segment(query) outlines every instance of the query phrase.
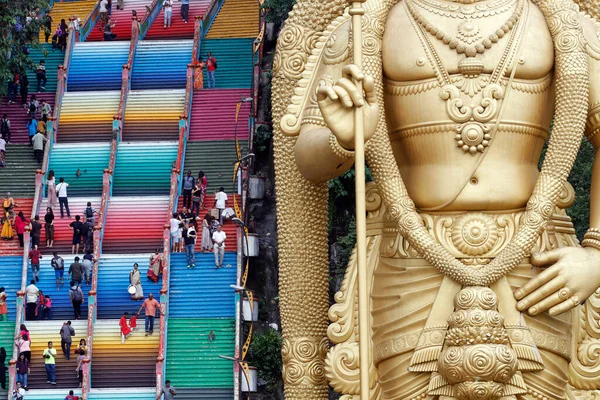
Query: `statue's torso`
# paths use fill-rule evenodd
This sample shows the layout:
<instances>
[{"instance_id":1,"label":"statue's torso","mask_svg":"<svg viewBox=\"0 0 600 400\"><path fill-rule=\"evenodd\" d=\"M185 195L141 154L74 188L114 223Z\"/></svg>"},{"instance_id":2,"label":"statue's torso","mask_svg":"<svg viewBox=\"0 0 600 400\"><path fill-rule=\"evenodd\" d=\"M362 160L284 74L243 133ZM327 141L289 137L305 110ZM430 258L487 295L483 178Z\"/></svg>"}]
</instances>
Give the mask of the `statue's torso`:
<instances>
[{"instance_id":1,"label":"statue's torso","mask_svg":"<svg viewBox=\"0 0 600 400\"><path fill-rule=\"evenodd\" d=\"M484 124L491 129L492 138L482 152L463 153L456 137L458 123L452 120L446 109L447 102L440 98L441 87L422 42L423 36L428 38L453 83L461 77L457 64L466 56L458 54L429 33L419 37L404 3L399 3L391 10L386 25L383 46L386 113L390 136L398 164L410 194L417 206L424 209L437 208L445 210L503 210L523 207L530 196L538 174L537 167L541 151L547 135L553 111L552 73L554 61L552 40L542 14L533 4L529 4L527 24L521 37L515 36L521 47L515 47L516 58L520 60L510 90L506 89L511 75L507 73L499 82L506 94L498 103L496 117ZM496 15L472 19L472 24L480 29L480 36L485 39L506 21L515 9L514 2L510 2ZM508 34L477 58L483 61L484 69L479 78L489 79L497 65L501 63L509 38ZM447 15L443 12L433 13L426 7L417 7L420 13L434 26L453 36L457 34L459 25L467 20ZM460 97L466 105L479 105L484 95L482 91L476 94L461 92Z\"/></svg>"}]
</instances>

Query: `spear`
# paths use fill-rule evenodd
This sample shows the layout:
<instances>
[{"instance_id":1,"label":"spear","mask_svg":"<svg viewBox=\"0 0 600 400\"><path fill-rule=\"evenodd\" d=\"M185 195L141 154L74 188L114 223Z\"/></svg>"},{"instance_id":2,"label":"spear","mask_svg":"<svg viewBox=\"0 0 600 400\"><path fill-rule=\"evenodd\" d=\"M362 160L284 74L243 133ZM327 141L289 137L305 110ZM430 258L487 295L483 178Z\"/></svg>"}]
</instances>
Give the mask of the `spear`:
<instances>
[{"instance_id":1,"label":"spear","mask_svg":"<svg viewBox=\"0 0 600 400\"><path fill-rule=\"evenodd\" d=\"M366 235L365 172L364 125L364 108L357 105L354 116L355 142L355 178L356 218L358 283L359 323L360 400L368 400L370 396L369 379L370 355L370 341L369 322L370 318L369 305L369 284L367 280L366 259ZM362 26L361 19L365 11L362 4L367 0L352 1L349 13L352 17L353 62L362 72ZM354 83L362 96L363 90L362 81L354 79Z\"/></svg>"}]
</instances>

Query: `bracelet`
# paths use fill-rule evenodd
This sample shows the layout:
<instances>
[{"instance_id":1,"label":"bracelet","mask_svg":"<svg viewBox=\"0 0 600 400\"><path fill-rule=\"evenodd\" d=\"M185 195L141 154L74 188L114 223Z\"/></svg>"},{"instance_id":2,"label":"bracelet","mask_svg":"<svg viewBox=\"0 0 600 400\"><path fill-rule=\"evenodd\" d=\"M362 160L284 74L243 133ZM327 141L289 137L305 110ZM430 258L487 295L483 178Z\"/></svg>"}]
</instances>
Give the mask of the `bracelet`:
<instances>
[{"instance_id":1,"label":"bracelet","mask_svg":"<svg viewBox=\"0 0 600 400\"><path fill-rule=\"evenodd\" d=\"M329 146L330 148L337 157L343 159L347 159L354 158L354 151L348 150L344 148L344 147L340 145L336 137L332 134L330 134L329 137Z\"/></svg>"},{"instance_id":2,"label":"bracelet","mask_svg":"<svg viewBox=\"0 0 600 400\"><path fill-rule=\"evenodd\" d=\"M591 228L584 234L584 238L581 244L583 248L584 247L591 247L600 250L600 229L596 228Z\"/></svg>"}]
</instances>

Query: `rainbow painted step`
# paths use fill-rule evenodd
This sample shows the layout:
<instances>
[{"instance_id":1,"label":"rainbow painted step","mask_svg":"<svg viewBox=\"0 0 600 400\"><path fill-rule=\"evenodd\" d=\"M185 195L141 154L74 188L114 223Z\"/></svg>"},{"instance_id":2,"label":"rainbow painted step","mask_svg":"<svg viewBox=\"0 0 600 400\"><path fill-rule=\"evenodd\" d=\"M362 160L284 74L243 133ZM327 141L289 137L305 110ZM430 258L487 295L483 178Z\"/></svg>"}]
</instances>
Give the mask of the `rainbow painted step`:
<instances>
[{"instance_id":1,"label":"rainbow painted step","mask_svg":"<svg viewBox=\"0 0 600 400\"><path fill-rule=\"evenodd\" d=\"M220 357L221 355L230 357L234 356L235 332L235 319L211 319L189 318L183 319L169 318L167 340L166 378L172 381L173 385L177 388L233 389L233 363ZM209 341L209 335L212 330L215 340Z\"/></svg>"},{"instance_id":2,"label":"rainbow painted step","mask_svg":"<svg viewBox=\"0 0 600 400\"><path fill-rule=\"evenodd\" d=\"M52 17L52 26L50 40L57 27L60 23L61 19L65 19L66 23L69 23L69 18L73 17L76 13L82 21L82 26L85 24L87 16L92 10L96 4L96 0L81 0L79 1L75 1L55 2L50 12L50 16ZM40 30L40 34L39 38L40 42L44 42L45 40L44 30Z\"/></svg>"},{"instance_id":3,"label":"rainbow painted step","mask_svg":"<svg viewBox=\"0 0 600 400\"><path fill-rule=\"evenodd\" d=\"M193 40L181 40L159 41L144 40L139 42L136 51L133 65L132 74L131 89L136 90L161 89L167 87L171 89L185 89L186 83L187 64L191 63Z\"/></svg>"},{"instance_id":4,"label":"rainbow painted step","mask_svg":"<svg viewBox=\"0 0 600 400\"><path fill-rule=\"evenodd\" d=\"M115 197L111 198L108 209L103 242L103 254L125 254L129 253L134 254L153 252L157 248L162 248L163 240L164 225L167 221L169 200L168 196L154 197Z\"/></svg>"},{"instance_id":5,"label":"rainbow painted step","mask_svg":"<svg viewBox=\"0 0 600 400\"><path fill-rule=\"evenodd\" d=\"M130 91L128 96L123 129L123 141L139 142L140 141L164 141L168 140L177 141L179 137L179 125L180 115L184 114L185 98L185 89L175 89L173 90L154 90Z\"/></svg>"},{"instance_id":6,"label":"rainbow painted step","mask_svg":"<svg viewBox=\"0 0 600 400\"><path fill-rule=\"evenodd\" d=\"M259 3L254 1L240 0L228 0L225 1L218 14L211 26L206 37L209 39L216 38L250 38L254 39L258 36L259 20Z\"/></svg>"},{"instance_id":7,"label":"rainbow painted step","mask_svg":"<svg viewBox=\"0 0 600 400\"><path fill-rule=\"evenodd\" d=\"M190 141L234 140L236 133L239 141L248 141L249 129L248 117L250 110L250 103L246 102L242 104L240 111L237 126L235 120L237 103L250 96L250 89L217 89L213 90L194 90L189 138Z\"/></svg>"},{"instance_id":8,"label":"rainbow painted step","mask_svg":"<svg viewBox=\"0 0 600 400\"><path fill-rule=\"evenodd\" d=\"M74 196L91 196L96 197L102 195L103 175L103 170L108 167L110 155L110 144L96 143L66 144L57 144L53 147L51 155L49 169L55 171L55 177L64 177L66 181L71 185L68 188L68 194ZM76 210L78 214L82 210Z\"/></svg>"},{"instance_id":9,"label":"rainbow painted step","mask_svg":"<svg viewBox=\"0 0 600 400\"><path fill-rule=\"evenodd\" d=\"M31 47L30 50L29 56L32 61L37 64L43 59L45 63L47 82L45 88L42 92L55 94L57 86L58 66L64 64L64 53L58 49L53 50L51 44L44 44L40 43L38 48ZM37 82L35 70L33 69L27 71L27 75L29 80L29 92L33 94L37 92Z\"/></svg>"},{"instance_id":10,"label":"rainbow painted step","mask_svg":"<svg viewBox=\"0 0 600 400\"><path fill-rule=\"evenodd\" d=\"M153 335L144 336L144 313L143 310L138 323L138 329L122 344L118 319L97 320L94 325L94 346L92 366L92 386L96 388L111 388L136 386L143 387L155 386L156 368L156 358L158 354L158 343L159 339L158 328L160 322L158 316L155 320L155 331Z\"/></svg>"},{"instance_id":11,"label":"rainbow painted step","mask_svg":"<svg viewBox=\"0 0 600 400\"><path fill-rule=\"evenodd\" d=\"M212 53L212 56L216 58L218 67L215 73L216 89L233 88L250 88L251 84L253 71L252 60L252 47L253 39L241 39L208 39L202 40L200 54L203 60L206 58L208 52ZM207 79L205 73L204 84L207 88Z\"/></svg>"},{"instance_id":12,"label":"rainbow painted step","mask_svg":"<svg viewBox=\"0 0 600 400\"><path fill-rule=\"evenodd\" d=\"M33 197L35 192L35 171L40 167L40 163L35 160L32 148L29 145L15 144L6 145L6 163L4 167L0 169L0 194L3 199L7 192L11 192L13 197ZM28 218L29 213L25 213Z\"/></svg>"},{"instance_id":13,"label":"rainbow painted step","mask_svg":"<svg viewBox=\"0 0 600 400\"><path fill-rule=\"evenodd\" d=\"M187 269L186 255L182 253L171 253L171 271L169 293L169 318L235 318L235 291L229 286L236 283L237 259L236 251L237 241L233 238L226 241L226 247L228 251L225 255L223 268L215 268L214 253L196 253L196 267ZM190 304L190 296L193 292L194 302Z\"/></svg>"},{"instance_id":14,"label":"rainbow painted step","mask_svg":"<svg viewBox=\"0 0 600 400\"><path fill-rule=\"evenodd\" d=\"M16 293L21 289L22 263L23 257L13 256L2 256L0 259L0 285L5 288L7 296L6 302L8 310L8 320L13 321L10 335L12 338L12 332L14 332L14 325L16 309ZM0 346L4 346L6 344L3 340L4 336L4 332L0 329ZM9 348L5 346L7 352ZM4 329L4 325L0 325ZM12 351L12 346L9 347Z\"/></svg>"},{"instance_id":15,"label":"rainbow painted step","mask_svg":"<svg viewBox=\"0 0 600 400\"><path fill-rule=\"evenodd\" d=\"M113 42L89 43L77 42L74 47L70 64L68 71L68 91L111 90L120 90L122 78L122 66L127 63L129 51L129 42Z\"/></svg>"},{"instance_id":16,"label":"rainbow painted step","mask_svg":"<svg viewBox=\"0 0 600 400\"><path fill-rule=\"evenodd\" d=\"M113 116L118 113L120 94L120 90L114 90L110 91L82 92L68 92L64 94L57 136L57 142L61 143L84 142L110 142L112 135Z\"/></svg>"},{"instance_id":17,"label":"rainbow painted step","mask_svg":"<svg viewBox=\"0 0 600 400\"><path fill-rule=\"evenodd\" d=\"M141 282L145 298L150 292L158 299L160 295L160 290L162 286L162 279L155 283L147 279L146 275L149 264L150 253L144 254L125 254L121 255L115 254L103 254L99 261L98 284L98 292L97 318L102 319L116 319L121 317L125 311L131 314L136 313L140 306L140 301L132 300L127 290L129 283L129 273L133 268L133 263L138 263L141 274Z\"/></svg>"},{"instance_id":18,"label":"rainbow painted step","mask_svg":"<svg viewBox=\"0 0 600 400\"><path fill-rule=\"evenodd\" d=\"M160 12L146 34L145 39L151 40L162 39L192 39L194 35L194 17L204 15L211 4L211 0L196 0L189 3L188 23L185 24L180 14L181 2L174 2L172 9L171 27L165 29L163 26L164 20L164 7Z\"/></svg>"},{"instance_id":19,"label":"rainbow painted step","mask_svg":"<svg viewBox=\"0 0 600 400\"><path fill-rule=\"evenodd\" d=\"M150 6L153 2L152 0L128 0L124 2L124 10L116 10L116 1L112 5L111 19L114 24L115 20L117 23L111 31L117 35L115 41L123 41L130 40L132 31L132 12L134 9L137 13L139 20L142 21L146 12L146 6ZM103 32L100 28L100 20L99 17L86 40L89 42L103 41L104 36Z\"/></svg>"},{"instance_id":20,"label":"rainbow painted step","mask_svg":"<svg viewBox=\"0 0 600 400\"><path fill-rule=\"evenodd\" d=\"M13 228L13 233L14 235L12 240L0 240L0 255L5 256L23 256L23 248L19 246L19 242L16 233ZM17 215L21 211L28 219L31 213L33 202L33 198L19 198L13 197L16 205L14 210ZM2 280L0 280L0 285L2 284ZM13 271L16 273L18 271Z\"/></svg>"}]
</instances>

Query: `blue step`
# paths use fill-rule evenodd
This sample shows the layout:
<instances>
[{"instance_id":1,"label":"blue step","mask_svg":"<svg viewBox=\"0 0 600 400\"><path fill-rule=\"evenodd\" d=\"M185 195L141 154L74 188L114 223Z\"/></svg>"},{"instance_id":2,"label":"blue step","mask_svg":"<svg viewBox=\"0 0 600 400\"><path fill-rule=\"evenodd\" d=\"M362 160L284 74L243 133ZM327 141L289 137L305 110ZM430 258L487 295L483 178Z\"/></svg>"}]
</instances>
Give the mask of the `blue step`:
<instances>
[{"instance_id":1,"label":"blue step","mask_svg":"<svg viewBox=\"0 0 600 400\"><path fill-rule=\"evenodd\" d=\"M130 296L127 291L129 284L129 273L133 268L133 264L137 262L141 273L141 281L145 298L151 292L158 301L160 298L160 290L162 286L162 279L157 284L147 279L146 275L149 264L149 260L150 254L128 255L109 255L103 254L99 261L98 285L97 296L98 301L97 314L97 318L102 319L116 319L121 317L126 310L130 314L137 312L142 302L131 300Z\"/></svg>"},{"instance_id":2,"label":"blue step","mask_svg":"<svg viewBox=\"0 0 600 400\"><path fill-rule=\"evenodd\" d=\"M150 89L168 89L186 88L186 83L187 66L191 61L193 44L193 40L151 41L140 41L136 50L132 72L132 80L131 85L133 90Z\"/></svg>"},{"instance_id":3,"label":"blue step","mask_svg":"<svg viewBox=\"0 0 600 400\"><path fill-rule=\"evenodd\" d=\"M8 319L14 322L16 313L16 293L20 290L22 273L21 275L23 257L15 256L8 256L4 257L0 257L0 286L4 287L7 294Z\"/></svg>"},{"instance_id":4,"label":"blue step","mask_svg":"<svg viewBox=\"0 0 600 400\"><path fill-rule=\"evenodd\" d=\"M122 66L127 63L129 52L130 43L123 41L115 41L113 42L77 42L74 47L70 64L68 71L67 88L68 91L111 90L120 90L122 79Z\"/></svg>"},{"instance_id":5,"label":"blue step","mask_svg":"<svg viewBox=\"0 0 600 400\"><path fill-rule=\"evenodd\" d=\"M43 253L43 257L40 264L40 270L39 281L35 285L46 295L50 295L52 300L52 320L63 319L73 319L73 308L70 302L69 295L69 280L67 275L69 267L74 261L75 255L58 254L65 260L64 286L57 290L56 285L54 269L51 267L50 263L52 256L51 252ZM83 282L81 287L85 300L82 304L81 309L81 319L87 319L87 304L88 306L87 294L91 287ZM33 279L30 266L28 272L27 285ZM78 257L82 258L81 253Z\"/></svg>"},{"instance_id":6,"label":"blue step","mask_svg":"<svg viewBox=\"0 0 600 400\"><path fill-rule=\"evenodd\" d=\"M235 314L235 291L229 286L236 283L236 268L237 254L233 252L226 252L223 268L215 268L214 253L196 253L196 267L188 269L185 253L171 253L171 261L169 299L169 318L233 318ZM190 302L190 296L194 297L194 301Z\"/></svg>"}]
</instances>

